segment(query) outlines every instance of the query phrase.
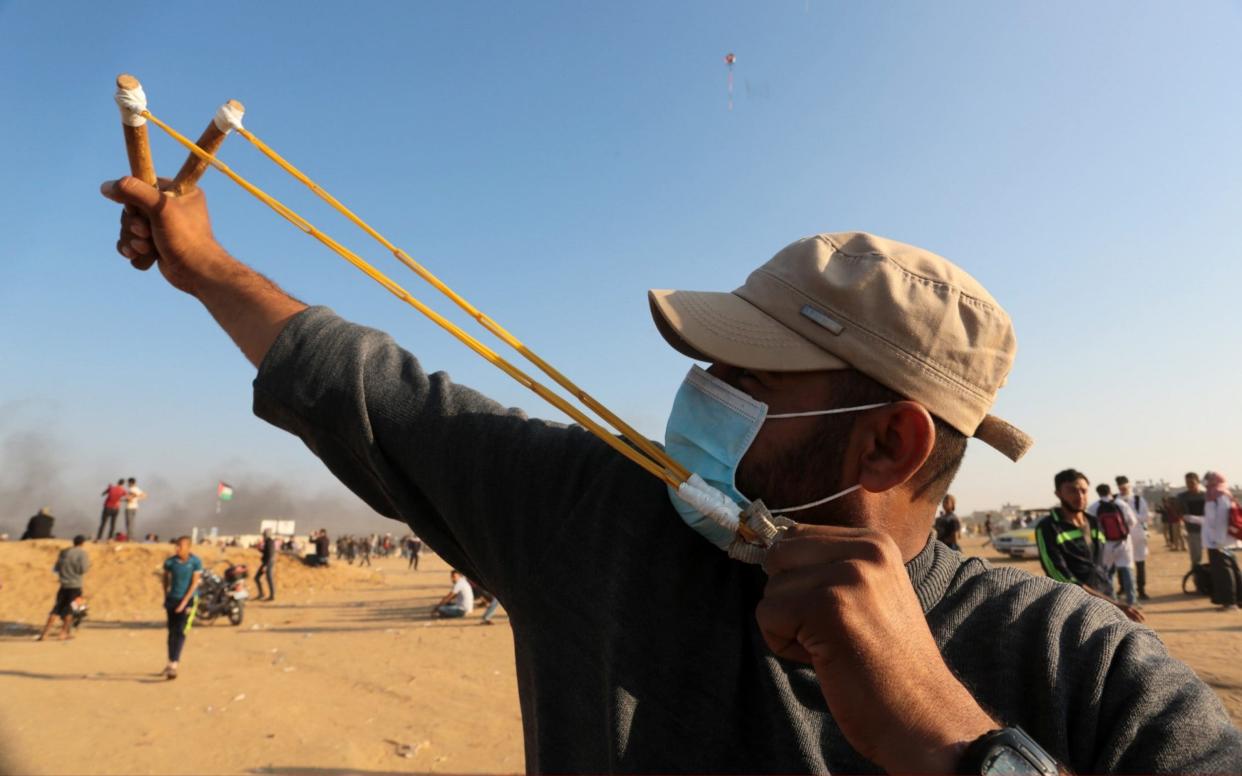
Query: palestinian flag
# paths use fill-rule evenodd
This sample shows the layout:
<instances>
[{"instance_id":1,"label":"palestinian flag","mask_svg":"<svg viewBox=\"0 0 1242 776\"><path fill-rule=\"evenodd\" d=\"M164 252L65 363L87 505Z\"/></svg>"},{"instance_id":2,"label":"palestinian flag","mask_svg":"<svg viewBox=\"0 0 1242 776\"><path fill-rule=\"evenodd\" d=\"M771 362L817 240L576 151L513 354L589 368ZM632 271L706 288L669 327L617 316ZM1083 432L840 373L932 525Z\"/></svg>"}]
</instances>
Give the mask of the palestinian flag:
<instances>
[{"instance_id":1,"label":"palestinian flag","mask_svg":"<svg viewBox=\"0 0 1242 776\"><path fill-rule=\"evenodd\" d=\"M229 501L233 498L234 492L232 487L226 483L219 481L217 489L218 501Z\"/></svg>"}]
</instances>

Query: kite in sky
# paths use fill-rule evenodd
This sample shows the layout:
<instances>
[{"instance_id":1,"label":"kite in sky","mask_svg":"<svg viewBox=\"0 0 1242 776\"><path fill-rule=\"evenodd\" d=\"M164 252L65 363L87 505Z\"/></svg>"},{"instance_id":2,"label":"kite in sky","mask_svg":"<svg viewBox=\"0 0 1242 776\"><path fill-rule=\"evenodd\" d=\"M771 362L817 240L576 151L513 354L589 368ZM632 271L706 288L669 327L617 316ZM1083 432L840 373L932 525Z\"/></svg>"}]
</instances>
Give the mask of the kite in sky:
<instances>
[{"instance_id":1,"label":"kite in sky","mask_svg":"<svg viewBox=\"0 0 1242 776\"><path fill-rule=\"evenodd\" d=\"M737 60L735 56L731 51L725 55L724 60L728 70L727 84L728 98L728 110L732 112L733 106L733 66Z\"/></svg>"}]
</instances>

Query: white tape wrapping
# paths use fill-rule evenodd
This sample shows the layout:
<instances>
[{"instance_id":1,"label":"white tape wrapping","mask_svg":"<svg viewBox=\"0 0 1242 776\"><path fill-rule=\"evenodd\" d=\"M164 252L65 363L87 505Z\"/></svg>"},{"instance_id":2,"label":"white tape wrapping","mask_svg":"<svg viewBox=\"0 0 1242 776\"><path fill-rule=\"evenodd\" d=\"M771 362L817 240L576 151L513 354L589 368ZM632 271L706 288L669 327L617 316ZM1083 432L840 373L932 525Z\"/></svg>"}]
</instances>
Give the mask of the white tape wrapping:
<instances>
[{"instance_id":1,"label":"white tape wrapping","mask_svg":"<svg viewBox=\"0 0 1242 776\"><path fill-rule=\"evenodd\" d=\"M728 547L727 552L729 557L752 565L762 565L766 557L767 548L747 543L739 537Z\"/></svg>"},{"instance_id":2,"label":"white tape wrapping","mask_svg":"<svg viewBox=\"0 0 1242 776\"><path fill-rule=\"evenodd\" d=\"M147 100L141 86L134 89L118 89L114 98L120 109L122 122L129 126L136 127L144 125L147 120L139 114L147 109Z\"/></svg>"},{"instance_id":3,"label":"white tape wrapping","mask_svg":"<svg viewBox=\"0 0 1242 776\"><path fill-rule=\"evenodd\" d=\"M217 129L226 134L231 131L242 129L242 119L244 112L236 109L227 103L221 105L214 116L213 121Z\"/></svg>"},{"instance_id":4,"label":"white tape wrapping","mask_svg":"<svg viewBox=\"0 0 1242 776\"><path fill-rule=\"evenodd\" d=\"M740 507L723 493L706 482L697 474L692 474L690 478L678 487L678 497L720 526L730 531L736 531L739 525Z\"/></svg>"}]
</instances>

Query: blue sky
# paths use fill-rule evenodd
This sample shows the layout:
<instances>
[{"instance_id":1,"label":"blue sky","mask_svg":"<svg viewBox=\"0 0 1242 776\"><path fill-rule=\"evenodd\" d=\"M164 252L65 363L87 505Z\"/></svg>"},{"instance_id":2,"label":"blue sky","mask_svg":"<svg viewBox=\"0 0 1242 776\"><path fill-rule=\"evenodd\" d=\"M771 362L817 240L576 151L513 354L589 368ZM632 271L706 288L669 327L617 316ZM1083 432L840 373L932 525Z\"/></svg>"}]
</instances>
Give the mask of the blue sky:
<instances>
[{"instance_id":1,"label":"blue sky","mask_svg":"<svg viewBox=\"0 0 1242 776\"><path fill-rule=\"evenodd\" d=\"M7 506L25 515L36 509L38 484L15 482L34 445L56 470L54 496L62 513L93 513L99 483L124 472L210 495L217 479L272 478L313 494L340 490L301 444L250 415L250 368L196 301L170 290L156 273L134 273L113 253L118 211L97 195L98 182L127 172L111 82L119 71L140 76L155 114L195 137L224 99L241 99L249 127L607 404L657 438L687 363L660 340L647 313L647 288L731 289L784 244L809 233L861 229L917 244L951 258L977 277L1011 312L1019 338L1018 362L996 411L1036 436L1038 446L1017 466L974 442L956 488L965 511L1010 501L1044 505L1054 471L1073 465L1093 476L1167 477L1217 467L1242 480L1242 410L1234 399L1238 357L1239 219L1242 209L1240 2L837 3L791 2L583 3L155 4L0 2L0 97L10 108L0 157L6 184L0 191L6 277L0 288L0 430ZM231 251L300 297L391 333L425 362L507 403L554 418L540 402L214 172L204 179L218 239ZM451 307L236 137L221 152L228 163L382 266L442 312ZM171 176L185 155L153 128L156 169ZM734 111L727 111L723 55L736 52Z\"/></svg>"}]
</instances>

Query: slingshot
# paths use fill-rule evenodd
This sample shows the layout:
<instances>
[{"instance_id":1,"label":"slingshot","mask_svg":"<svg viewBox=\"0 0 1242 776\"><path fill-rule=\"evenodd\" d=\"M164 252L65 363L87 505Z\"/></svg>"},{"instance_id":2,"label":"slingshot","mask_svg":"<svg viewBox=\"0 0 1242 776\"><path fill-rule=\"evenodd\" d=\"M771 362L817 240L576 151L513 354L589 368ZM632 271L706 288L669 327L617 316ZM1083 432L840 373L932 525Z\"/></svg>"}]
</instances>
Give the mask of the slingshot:
<instances>
[{"instance_id":1,"label":"slingshot","mask_svg":"<svg viewBox=\"0 0 1242 776\"><path fill-rule=\"evenodd\" d=\"M577 422L609 446L675 490L681 498L715 522L738 534L728 554L749 562L760 562L766 548L777 539L787 520L772 517L760 501L754 501L744 512L728 497L692 473L530 349L500 325L435 276L241 125L245 106L233 99L220 107L196 144L147 110L146 97L137 78L124 73L116 78L116 101L120 108L131 174L151 185L158 185L145 124L150 121L191 152L165 193L173 197L193 189L210 165L300 229L316 239L489 362ZM535 366L621 435L614 435L579 408L518 368L492 349L431 308L371 264L323 232L275 198L243 178L215 156L230 132L234 131L392 253L394 257Z\"/></svg>"}]
</instances>

